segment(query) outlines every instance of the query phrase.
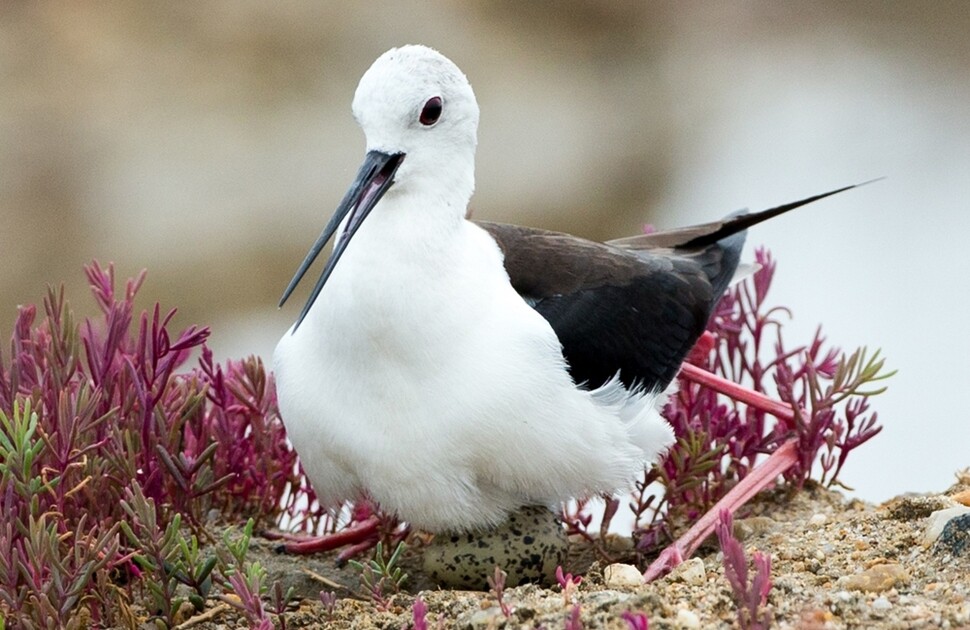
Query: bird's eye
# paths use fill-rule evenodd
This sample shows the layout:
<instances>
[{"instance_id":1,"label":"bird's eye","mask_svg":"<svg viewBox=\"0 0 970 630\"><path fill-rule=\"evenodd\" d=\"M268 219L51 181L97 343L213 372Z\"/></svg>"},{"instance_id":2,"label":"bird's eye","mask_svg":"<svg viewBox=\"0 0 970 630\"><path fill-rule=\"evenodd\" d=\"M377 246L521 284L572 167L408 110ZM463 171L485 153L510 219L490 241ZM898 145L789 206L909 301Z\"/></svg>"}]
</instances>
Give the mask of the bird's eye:
<instances>
[{"instance_id":1,"label":"bird's eye","mask_svg":"<svg viewBox=\"0 0 970 630\"><path fill-rule=\"evenodd\" d=\"M442 98L437 96L428 100L425 104L420 115L419 119L422 124L426 126L432 126L437 122L442 112Z\"/></svg>"}]
</instances>

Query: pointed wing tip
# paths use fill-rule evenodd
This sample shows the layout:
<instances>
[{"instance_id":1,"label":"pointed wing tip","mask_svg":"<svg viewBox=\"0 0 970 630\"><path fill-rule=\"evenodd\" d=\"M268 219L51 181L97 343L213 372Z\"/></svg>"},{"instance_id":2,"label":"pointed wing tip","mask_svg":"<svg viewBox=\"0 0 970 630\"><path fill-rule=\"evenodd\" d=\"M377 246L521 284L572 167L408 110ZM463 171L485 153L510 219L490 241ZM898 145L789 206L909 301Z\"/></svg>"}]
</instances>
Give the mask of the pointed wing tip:
<instances>
[{"instance_id":1,"label":"pointed wing tip","mask_svg":"<svg viewBox=\"0 0 970 630\"><path fill-rule=\"evenodd\" d=\"M888 176L880 176L875 178L863 181L858 183L847 185L829 192L822 195L823 196L829 196L853 189L869 185L888 179Z\"/></svg>"},{"instance_id":2,"label":"pointed wing tip","mask_svg":"<svg viewBox=\"0 0 970 630\"><path fill-rule=\"evenodd\" d=\"M783 208L792 209L850 190L872 184L887 179L886 175L875 178L858 183L848 185L789 204L782 205L778 208Z\"/></svg>"},{"instance_id":3,"label":"pointed wing tip","mask_svg":"<svg viewBox=\"0 0 970 630\"><path fill-rule=\"evenodd\" d=\"M875 178L856 184L850 187L860 187L879 182L888 179L888 176L880 176Z\"/></svg>"}]
</instances>

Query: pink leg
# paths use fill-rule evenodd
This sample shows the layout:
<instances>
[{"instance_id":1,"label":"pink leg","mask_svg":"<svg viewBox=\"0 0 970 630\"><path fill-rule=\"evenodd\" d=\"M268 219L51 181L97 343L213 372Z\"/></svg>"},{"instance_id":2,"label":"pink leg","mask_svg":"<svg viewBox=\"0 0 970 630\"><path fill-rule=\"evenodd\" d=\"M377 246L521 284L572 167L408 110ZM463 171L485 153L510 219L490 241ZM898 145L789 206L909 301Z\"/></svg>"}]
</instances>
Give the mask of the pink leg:
<instances>
[{"instance_id":1,"label":"pink leg","mask_svg":"<svg viewBox=\"0 0 970 630\"><path fill-rule=\"evenodd\" d=\"M775 478L797 462L797 439L785 443L732 489L675 542L662 552L644 573L644 581L649 582L659 577L691 556L696 549L714 530L721 510L727 510L732 514L755 495L773 482ZM716 375L686 361L681 368L681 376L691 381L702 385L789 422L794 419L794 412L790 406Z\"/></svg>"},{"instance_id":2,"label":"pink leg","mask_svg":"<svg viewBox=\"0 0 970 630\"><path fill-rule=\"evenodd\" d=\"M394 530L388 537L384 539L385 545L389 545L389 551L392 551L397 544L405 539L410 532L410 526L406 525L399 528L400 523L395 519L389 522L390 529L387 528L388 522L384 522L382 527L373 536L355 544L349 546L340 551L335 560L338 566L343 566L349 560L368 551L374 547L381 538L381 531L386 532Z\"/></svg>"},{"instance_id":3,"label":"pink leg","mask_svg":"<svg viewBox=\"0 0 970 630\"><path fill-rule=\"evenodd\" d=\"M726 510L733 514L737 509L770 484L797 461L797 440L793 439L785 443L752 471L723 497L686 532L671 545L649 566L644 574L644 581L649 582L659 577L691 556L696 549L714 530L721 510Z\"/></svg>"},{"instance_id":4,"label":"pink leg","mask_svg":"<svg viewBox=\"0 0 970 630\"><path fill-rule=\"evenodd\" d=\"M341 567L345 565L347 561L374 548L379 540L376 534L374 537L366 539L358 543L347 546L338 553L335 559L337 566Z\"/></svg>"},{"instance_id":5,"label":"pink leg","mask_svg":"<svg viewBox=\"0 0 970 630\"><path fill-rule=\"evenodd\" d=\"M291 540L289 536L282 537L288 541L275 548L279 552L298 554L308 554L329 551L347 545L361 545L366 542L370 545L376 544L381 519L377 516L370 517L336 533L323 536L307 538L298 542Z\"/></svg>"},{"instance_id":6,"label":"pink leg","mask_svg":"<svg viewBox=\"0 0 970 630\"><path fill-rule=\"evenodd\" d=\"M680 375L688 380L706 386L735 400L749 405L791 423L794 418L794 413L791 407L779 401L771 399L765 395L723 378L689 363L683 363Z\"/></svg>"},{"instance_id":7,"label":"pink leg","mask_svg":"<svg viewBox=\"0 0 970 630\"><path fill-rule=\"evenodd\" d=\"M264 530L258 533L263 538L274 541L279 540L289 542L301 542L305 541L310 537L306 534L296 534L288 532L269 530Z\"/></svg>"}]
</instances>

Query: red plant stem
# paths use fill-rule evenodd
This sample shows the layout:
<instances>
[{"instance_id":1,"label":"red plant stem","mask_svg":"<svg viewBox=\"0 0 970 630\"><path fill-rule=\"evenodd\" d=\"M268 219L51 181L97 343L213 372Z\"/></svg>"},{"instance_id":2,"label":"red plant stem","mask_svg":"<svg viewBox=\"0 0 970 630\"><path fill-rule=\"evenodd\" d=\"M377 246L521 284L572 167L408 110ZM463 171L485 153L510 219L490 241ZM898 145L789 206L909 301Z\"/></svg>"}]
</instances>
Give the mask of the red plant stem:
<instances>
[{"instance_id":1,"label":"red plant stem","mask_svg":"<svg viewBox=\"0 0 970 630\"><path fill-rule=\"evenodd\" d=\"M774 400L763 394L740 385L689 363L683 363L680 375L688 380L710 388L735 400L749 405L788 422L793 422L795 415L791 407L781 402Z\"/></svg>"},{"instance_id":2,"label":"red plant stem","mask_svg":"<svg viewBox=\"0 0 970 630\"><path fill-rule=\"evenodd\" d=\"M308 554L329 551L345 545L360 543L375 538L381 521L379 517L373 516L355 525L337 533L312 538L298 542L287 542L277 547L278 551L296 554Z\"/></svg>"},{"instance_id":3,"label":"red plant stem","mask_svg":"<svg viewBox=\"0 0 970 630\"><path fill-rule=\"evenodd\" d=\"M732 514L739 508L798 461L797 440L792 438L781 446L726 494L685 533L662 552L644 573L644 582L650 582L659 577L689 558L700 545L714 530L718 522L720 511L725 510Z\"/></svg>"}]
</instances>

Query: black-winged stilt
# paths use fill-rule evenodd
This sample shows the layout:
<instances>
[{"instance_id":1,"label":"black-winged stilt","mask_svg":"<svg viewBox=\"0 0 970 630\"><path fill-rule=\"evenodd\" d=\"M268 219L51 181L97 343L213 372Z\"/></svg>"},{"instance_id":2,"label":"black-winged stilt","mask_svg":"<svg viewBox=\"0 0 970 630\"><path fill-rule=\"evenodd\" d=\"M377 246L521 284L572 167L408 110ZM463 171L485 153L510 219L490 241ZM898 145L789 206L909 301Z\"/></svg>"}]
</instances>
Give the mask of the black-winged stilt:
<instances>
[{"instance_id":1,"label":"black-winged stilt","mask_svg":"<svg viewBox=\"0 0 970 630\"><path fill-rule=\"evenodd\" d=\"M432 531L464 531L494 527L524 505L553 505L569 498L624 490L673 443L673 432L659 414L673 380L737 268L746 227L844 189L757 213L736 215L708 224L600 243L542 230L466 220L472 190L479 109L467 79L451 61L427 47L408 46L387 51L365 73L354 96L353 111L368 140L366 158L351 188L283 294L283 304L326 243L336 234L335 248L296 323L280 340L274 359L281 414L321 503L333 505L365 495L412 525Z\"/></svg>"}]
</instances>

